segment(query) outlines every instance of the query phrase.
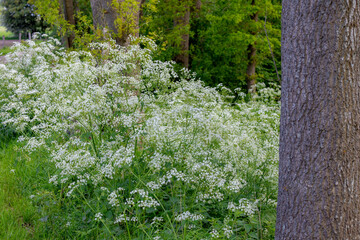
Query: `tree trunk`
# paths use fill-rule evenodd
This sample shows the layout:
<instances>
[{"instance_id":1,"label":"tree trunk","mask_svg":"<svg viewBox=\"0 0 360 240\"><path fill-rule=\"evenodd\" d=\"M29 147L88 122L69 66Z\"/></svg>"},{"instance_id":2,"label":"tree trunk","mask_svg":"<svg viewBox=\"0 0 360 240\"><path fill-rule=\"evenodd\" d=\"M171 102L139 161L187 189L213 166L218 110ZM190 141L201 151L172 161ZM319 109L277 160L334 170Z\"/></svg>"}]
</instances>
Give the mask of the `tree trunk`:
<instances>
[{"instance_id":1,"label":"tree trunk","mask_svg":"<svg viewBox=\"0 0 360 240\"><path fill-rule=\"evenodd\" d=\"M360 126L360 37L360 1L318 0L284 0L282 11L282 85L280 139L279 186L276 231L276 239L280 240L301 239L360 239Z\"/></svg>"},{"instance_id":2,"label":"tree trunk","mask_svg":"<svg viewBox=\"0 0 360 240\"><path fill-rule=\"evenodd\" d=\"M70 24L75 25L74 10L74 5L73 0L59 0L60 8L59 10L61 15L62 13L64 17ZM75 37L74 34L69 33L71 34L69 35L64 37L64 40L66 44L66 47L69 48L73 46L73 42Z\"/></svg>"},{"instance_id":3,"label":"tree trunk","mask_svg":"<svg viewBox=\"0 0 360 240\"><path fill-rule=\"evenodd\" d=\"M256 48L256 44L255 42L251 44L249 44L248 49L248 64L246 74L247 90L250 91L255 91L256 77L256 52L257 52ZM258 12L257 12L251 16L251 20L255 22L259 21L258 20ZM255 0L252 0L251 5L254 6L255 6ZM254 31L250 33L255 36L258 33Z\"/></svg>"},{"instance_id":4,"label":"tree trunk","mask_svg":"<svg viewBox=\"0 0 360 240\"><path fill-rule=\"evenodd\" d=\"M249 62L247 68L246 75L247 87L248 91L255 91L256 77L256 52L257 52L256 48L255 43L254 44L250 44L248 48L249 53L248 54L248 60Z\"/></svg>"},{"instance_id":5,"label":"tree trunk","mask_svg":"<svg viewBox=\"0 0 360 240\"><path fill-rule=\"evenodd\" d=\"M90 0L92 10L93 18L93 23L96 29L101 29L102 32L106 27L107 30L117 34L117 30L115 26L115 21L117 17L117 15L115 11L111 6L112 0Z\"/></svg>"},{"instance_id":6,"label":"tree trunk","mask_svg":"<svg viewBox=\"0 0 360 240\"><path fill-rule=\"evenodd\" d=\"M73 0L66 0L64 1L65 5L65 18L70 24L75 26L74 8L74 5ZM74 34L71 33L68 37L68 43L69 47L71 47L73 46L73 42L75 37Z\"/></svg>"},{"instance_id":7,"label":"tree trunk","mask_svg":"<svg viewBox=\"0 0 360 240\"><path fill-rule=\"evenodd\" d=\"M189 66L189 30L185 30L181 37L182 39L181 43L180 44L180 54L179 54L175 57L175 61L182 64L184 67L188 68ZM174 24L175 26L179 26L179 25L184 28L189 27L190 21L190 7L186 6L182 16L176 19L175 18Z\"/></svg>"},{"instance_id":8,"label":"tree trunk","mask_svg":"<svg viewBox=\"0 0 360 240\"><path fill-rule=\"evenodd\" d=\"M191 18L195 18L195 19L200 17L200 12L202 5L202 1L200 0L194 0L193 7L192 5L191 11L191 15L190 13Z\"/></svg>"},{"instance_id":9,"label":"tree trunk","mask_svg":"<svg viewBox=\"0 0 360 240\"><path fill-rule=\"evenodd\" d=\"M202 5L202 4L201 0L196 0L196 5L195 6L197 10L200 10Z\"/></svg>"},{"instance_id":10,"label":"tree trunk","mask_svg":"<svg viewBox=\"0 0 360 240\"><path fill-rule=\"evenodd\" d=\"M122 18L121 13L117 13L115 9L111 6L112 0L90 0L92 9L94 26L97 28L102 30L107 29L116 36L115 39L118 44L123 45L127 45L127 40L130 34L122 34L122 36L118 36L119 32L115 24L115 20L119 17ZM138 32L139 25L140 9L142 1L140 0L136 0L139 4L139 11L136 11L135 15L136 21L136 26L137 30L135 32L135 36L139 37L139 30ZM123 0L118 0L120 4Z\"/></svg>"}]
</instances>

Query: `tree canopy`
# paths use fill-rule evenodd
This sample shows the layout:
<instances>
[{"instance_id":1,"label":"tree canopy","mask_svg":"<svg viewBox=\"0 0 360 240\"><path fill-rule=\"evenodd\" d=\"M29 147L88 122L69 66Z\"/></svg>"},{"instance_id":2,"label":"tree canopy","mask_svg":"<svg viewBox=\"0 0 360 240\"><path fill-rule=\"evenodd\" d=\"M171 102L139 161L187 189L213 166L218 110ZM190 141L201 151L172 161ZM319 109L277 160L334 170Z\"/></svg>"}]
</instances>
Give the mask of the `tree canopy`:
<instances>
[{"instance_id":1,"label":"tree canopy","mask_svg":"<svg viewBox=\"0 0 360 240\"><path fill-rule=\"evenodd\" d=\"M36 13L36 8L34 4L29 4L27 0L1 0L0 4L3 8L1 10L2 23L9 30L14 32L29 31L33 32L38 31L44 31L46 25L39 14Z\"/></svg>"}]
</instances>

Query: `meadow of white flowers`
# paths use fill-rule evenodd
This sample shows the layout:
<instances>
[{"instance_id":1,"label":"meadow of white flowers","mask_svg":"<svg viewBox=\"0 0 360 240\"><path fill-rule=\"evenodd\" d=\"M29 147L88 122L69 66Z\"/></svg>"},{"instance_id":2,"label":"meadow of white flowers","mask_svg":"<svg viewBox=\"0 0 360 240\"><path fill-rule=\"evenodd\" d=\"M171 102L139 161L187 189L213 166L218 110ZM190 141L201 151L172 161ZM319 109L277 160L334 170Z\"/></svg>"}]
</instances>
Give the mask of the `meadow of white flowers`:
<instances>
[{"instance_id":1,"label":"meadow of white flowers","mask_svg":"<svg viewBox=\"0 0 360 240\"><path fill-rule=\"evenodd\" d=\"M111 43L94 43L89 51L66 52L56 39L36 44L32 41L15 46L16 50L8 56L8 63L0 66L0 119L4 125L14 127L22 136L17 140L23 143L23 149L29 156L40 149L47 152L47 158L54 164L49 180L54 186L53 195L66 199L67 204L59 206L58 202L51 203L61 209L61 215L48 216L58 225L56 230L66 239L255 239L267 239L273 237L277 190L278 162L279 105L270 99L279 91L260 86L256 101L245 102L241 100L234 104L230 104L231 93L225 88L220 91L206 86L190 72L184 69L180 74L174 71L173 63L156 61L151 58L151 50L157 47L148 39L133 39L135 43L126 48ZM39 193L34 192L34 204Z\"/></svg>"}]
</instances>

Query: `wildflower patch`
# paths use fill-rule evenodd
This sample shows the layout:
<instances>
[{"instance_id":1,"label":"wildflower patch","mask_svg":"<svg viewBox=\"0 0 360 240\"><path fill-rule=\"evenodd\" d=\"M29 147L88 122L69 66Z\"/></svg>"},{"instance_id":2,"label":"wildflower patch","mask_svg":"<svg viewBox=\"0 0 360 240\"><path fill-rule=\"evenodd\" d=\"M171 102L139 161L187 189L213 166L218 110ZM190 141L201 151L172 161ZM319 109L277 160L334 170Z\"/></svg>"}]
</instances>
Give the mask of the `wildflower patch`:
<instances>
[{"instance_id":1,"label":"wildflower patch","mask_svg":"<svg viewBox=\"0 0 360 240\"><path fill-rule=\"evenodd\" d=\"M91 51L66 52L54 38L46 42L35 43L31 41L14 47L15 51L7 56L8 65L0 65L0 119L4 125L14 128L22 135L17 140L24 143L23 151L28 154L45 148L54 167L48 182L53 183L53 194L66 198L67 204L62 207L63 216L49 215L49 221L57 224L56 231L61 232L63 236L88 239L92 237L110 238L175 239L183 235L190 239L240 239L257 235L266 238L273 238L274 222L267 221L274 213L276 203L278 150L279 104L269 101L272 91L266 91L266 102L259 100L248 103L239 100L234 106L228 103L228 98L215 89L207 87L189 70L175 71L171 62L161 62L151 59L151 49L157 48L149 39L136 39L143 44L134 44L124 48L111 43L93 43Z\"/></svg>"}]
</instances>

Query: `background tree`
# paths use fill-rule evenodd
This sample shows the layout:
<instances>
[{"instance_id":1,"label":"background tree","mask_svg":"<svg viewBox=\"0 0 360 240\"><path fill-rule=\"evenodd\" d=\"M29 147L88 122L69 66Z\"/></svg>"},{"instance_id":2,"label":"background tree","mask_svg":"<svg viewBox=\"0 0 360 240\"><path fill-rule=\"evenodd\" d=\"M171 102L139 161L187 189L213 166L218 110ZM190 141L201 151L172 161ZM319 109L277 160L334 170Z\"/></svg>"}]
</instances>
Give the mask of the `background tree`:
<instances>
[{"instance_id":1,"label":"background tree","mask_svg":"<svg viewBox=\"0 0 360 240\"><path fill-rule=\"evenodd\" d=\"M192 32L190 28L191 14L195 14L194 9L196 1L192 0L159 0L161 1L147 0L144 6L144 17L142 18L141 29L142 34L156 40L159 46L158 58L162 60L175 60L182 66L189 67L189 62L190 36Z\"/></svg>"},{"instance_id":2,"label":"background tree","mask_svg":"<svg viewBox=\"0 0 360 240\"><path fill-rule=\"evenodd\" d=\"M279 189L277 215L276 239L358 239L360 235L360 173L360 133L360 90L359 86L360 72L360 38L360 1L314 0L285 0L283 4L282 27L282 68L283 73L281 107Z\"/></svg>"},{"instance_id":3,"label":"background tree","mask_svg":"<svg viewBox=\"0 0 360 240\"><path fill-rule=\"evenodd\" d=\"M248 46L248 56L247 60L248 62L247 66L246 75L247 90L250 91L255 91L256 77L256 51L257 53L256 45L256 41L251 41ZM250 34L256 37L256 36L259 31L258 27L259 26L255 25L258 21L259 17L259 13L258 9L255 8L256 4L256 0L252 0L251 3L251 7L255 9L251 16L250 17L251 22L256 26L251 27L254 28L249 30Z\"/></svg>"},{"instance_id":4,"label":"background tree","mask_svg":"<svg viewBox=\"0 0 360 240\"><path fill-rule=\"evenodd\" d=\"M189 42L190 34L189 36L190 28L189 30L190 24L190 9L191 7L185 3L183 7L178 9L180 10L176 13L176 15L174 21L174 28L177 28L184 29L184 31L181 36L180 47L179 45L180 51L175 57L175 60L180 63L185 67L188 68L189 66ZM181 6L182 1L180 0L179 1L179 5Z\"/></svg>"},{"instance_id":5,"label":"background tree","mask_svg":"<svg viewBox=\"0 0 360 240\"><path fill-rule=\"evenodd\" d=\"M31 3L35 5L37 9L36 12L41 15L48 24L54 27L57 32L59 36L65 37L67 40L67 47L82 47L93 41L96 37L92 30L92 20L90 2L86 0L61 0L57 1L47 0L30 0Z\"/></svg>"},{"instance_id":6,"label":"background tree","mask_svg":"<svg viewBox=\"0 0 360 240\"><path fill-rule=\"evenodd\" d=\"M163 61L174 60L179 63L179 67L187 67L194 71L207 85L216 86L221 83L232 89L241 88L245 93L257 82L262 82L268 85L279 83L269 47L269 42L274 54L276 64L280 64L280 24L281 0L185 0L181 1L177 0L73 0L75 24L63 14L65 9L59 14L59 2L48 0L30 0L38 6L38 11L46 21L56 27L62 36L70 36L75 35L74 42L75 46L80 47L98 39L107 34L112 33L118 44L124 45L129 35L138 36L140 31L143 36L151 38L156 41L159 47L156 53L156 58ZM264 28L266 18L267 36ZM60 0L63 4L65 0Z\"/></svg>"},{"instance_id":7,"label":"background tree","mask_svg":"<svg viewBox=\"0 0 360 240\"><path fill-rule=\"evenodd\" d=\"M73 0L60 0L59 2L60 14L64 16L64 19L71 25L69 26L74 26L76 25L74 11L74 4ZM67 37L66 35L66 44L68 48L72 47L73 46L73 42L75 37L74 33L69 33Z\"/></svg>"},{"instance_id":8,"label":"background tree","mask_svg":"<svg viewBox=\"0 0 360 240\"><path fill-rule=\"evenodd\" d=\"M163 60L175 60L183 66L187 66L198 74L201 79L211 86L215 86L221 83L233 89L240 87L247 90L247 85L254 85L256 81L265 82L277 82L274 66L264 29L265 15L267 19L267 27L269 39L277 62L280 65L280 23L281 1L259 0L255 1L243 0L205 0L201 1L197 0L180 1L176 0L162 0L158 1L148 0L145 5L144 16L141 22L141 33L154 39L160 45L158 59ZM184 53L189 56L188 65L186 59ZM190 7L190 14L186 13ZM186 43L189 37L189 44Z\"/></svg>"},{"instance_id":9,"label":"background tree","mask_svg":"<svg viewBox=\"0 0 360 240\"><path fill-rule=\"evenodd\" d=\"M20 32L25 31L29 32L44 31L47 26L46 25L40 16L40 15L36 14L35 9L35 5L29 4L27 0L1 0L0 3L2 7L3 7L1 11L2 23L7 29L13 32Z\"/></svg>"},{"instance_id":10,"label":"background tree","mask_svg":"<svg viewBox=\"0 0 360 240\"><path fill-rule=\"evenodd\" d=\"M191 44L191 49L190 53L191 61L191 68L207 83L213 87L221 83L232 89L238 88L247 89L256 82L274 83L278 82L276 76L273 62L271 60L271 55L264 29L265 15L267 18L267 22L266 26L271 46L274 51L277 65L281 63L280 52L280 32L281 24L280 20L281 8L281 1L257 0L258 1L240 0L234 0L230 1L220 0L203 0L199 19L192 23L195 25L191 28L195 31L190 40Z\"/></svg>"},{"instance_id":11,"label":"background tree","mask_svg":"<svg viewBox=\"0 0 360 240\"><path fill-rule=\"evenodd\" d=\"M94 24L97 29L102 30L106 28L113 34L118 44L125 45L129 35L139 36L139 25L140 9L142 1L140 0L91 0L91 4Z\"/></svg>"}]
</instances>

